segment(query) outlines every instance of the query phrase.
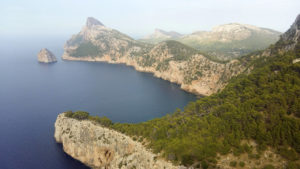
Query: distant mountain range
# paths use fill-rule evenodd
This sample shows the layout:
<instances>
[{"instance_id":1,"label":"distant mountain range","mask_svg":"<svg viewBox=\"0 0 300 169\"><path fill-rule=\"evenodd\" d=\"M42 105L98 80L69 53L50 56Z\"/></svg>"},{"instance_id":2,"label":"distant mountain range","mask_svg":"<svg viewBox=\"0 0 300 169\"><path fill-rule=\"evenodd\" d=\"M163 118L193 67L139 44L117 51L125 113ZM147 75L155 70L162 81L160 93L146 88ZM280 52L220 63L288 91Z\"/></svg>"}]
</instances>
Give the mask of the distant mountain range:
<instances>
[{"instance_id":1,"label":"distant mountain range","mask_svg":"<svg viewBox=\"0 0 300 169\"><path fill-rule=\"evenodd\" d=\"M155 29L154 33L147 36L139 40L147 43L149 43L156 44L163 41L170 40L175 40L180 38L184 36L184 35L174 31L166 31L159 29Z\"/></svg>"},{"instance_id":2,"label":"distant mountain range","mask_svg":"<svg viewBox=\"0 0 300 169\"><path fill-rule=\"evenodd\" d=\"M262 28L250 25L244 24L234 23L230 23L214 27L211 31L198 31L191 34L186 35L182 35L174 31L170 32L164 31L157 28L154 33L141 39L139 41L156 44L163 41L170 40L176 40L182 43L209 54L217 58L217 59L226 60L236 58L254 51L261 50L267 48L269 45L274 43L279 40L280 32L266 28Z\"/></svg>"}]
</instances>

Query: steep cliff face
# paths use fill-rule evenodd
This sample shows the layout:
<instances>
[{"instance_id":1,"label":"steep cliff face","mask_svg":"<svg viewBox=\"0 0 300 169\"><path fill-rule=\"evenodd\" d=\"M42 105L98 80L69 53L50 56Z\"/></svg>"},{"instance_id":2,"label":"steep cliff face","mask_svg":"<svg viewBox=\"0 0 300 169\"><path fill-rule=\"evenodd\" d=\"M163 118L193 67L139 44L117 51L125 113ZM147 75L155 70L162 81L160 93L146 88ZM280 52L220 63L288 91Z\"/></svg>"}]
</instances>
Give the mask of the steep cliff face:
<instances>
[{"instance_id":1,"label":"steep cliff face","mask_svg":"<svg viewBox=\"0 0 300 169\"><path fill-rule=\"evenodd\" d=\"M50 63L57 62L57 60L53 53L47 49L45 48L43 48L38 54L38 61L44 63Z\"/></svg>"},{"instance_id":2,"label":"steep cliff face","mask_svg":"<svg viewBox=\"0 0 300 169\"><path fill-rule=\"evenodd\" d=\"M290 51L295 51L296 53L300 53L300 44L299 46L300 38L300 13L296 18L296 19L289 29L283 34L281 36L279 40L273 45L272 45L267 49L263 52L263 56L272 56L272 54L281 53L281 54Z\"/></svg>"},{"instance_id":3,"label":"steep cliff face","mask_svg":"<svg viewBox=\"0 0 300 169\"><path fill-rule=\"evenodd\" d=\"M168 41L160 43L154 46L136 41L125 35L115 30L106 27L101 24L95 24L91 26L87 24L79 34L73 36L65 45L65 51L62 58L66 60L97 61L103 61L111 63L124 63L128 65L133 66L137 71L150 72L155 76L181 85L181 88L187 91L202 95L211 95L224 87L230 78L244 71L245 67L241 66L240 61L236 60L226 63L214 61L196 50L181 43L176 41Z\"/></svg>"},{"instance_id":4,"label":"steep cliff face","mask_svg":"<svg viewBox=\"0 0 300 169\"><path fill-rule=\"evenodd\" d=\"M65 114L59 114L55 123L55 132L54 137L58 143L62 143L64 151L71 156L92 168L99 169L103 168L107 169L109 168L114 169L118 168L122 169L133 168L138 168L140 169L145 168L161 169L166 168L170 169L181 168L159 158L144 147L141 143L134 141L129 137L125 135L107 128L105 128L90 121L86 120L81 121L71 118L65 117Z\"/></svg>"},{"instance_id":5,"label":"steep cliff face","mask_svg":"<svg viewBox=\"0 0 300 169\"><path fill-rule=\"evenodd\" d=\"M281 38L279 42L278 41L279 45L283 46L284 47L280 49L282 50L287 51L289 50L292 50L298 47L299 49L300 47L296 45L299 44L300 40L300 14L299 14L294 22L291 26L289 30L281 36ZM285 45L282 45L283 44Z\"/></svg>"}]
</instances>

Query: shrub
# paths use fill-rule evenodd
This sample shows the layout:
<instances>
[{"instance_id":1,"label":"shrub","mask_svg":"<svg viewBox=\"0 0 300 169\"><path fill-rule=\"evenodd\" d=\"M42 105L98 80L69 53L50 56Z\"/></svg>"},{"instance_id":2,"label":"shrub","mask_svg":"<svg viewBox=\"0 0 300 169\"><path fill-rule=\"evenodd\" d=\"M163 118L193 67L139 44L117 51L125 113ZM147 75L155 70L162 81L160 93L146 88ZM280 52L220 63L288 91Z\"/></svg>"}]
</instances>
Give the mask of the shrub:
<instances>
[{"instance_id":1,"label":"shrub","mask_svg":"<svg viewBox=\"0 0 300 169\"><path fill-rule=\"evenodd\" d=\"M240 161L239 164L240 167L244 167L245 165L246 164L242 161Z\"/></svg>"},{"instance_id":2,"label":"shrub","mask_svg":"<svg viewBox=\"0 0 300 169\"><path fill-rule=\"evenodd\" d=\"M262 168L265 169L275 169L275 167L273 165L269 164L267 165L266 165Z\"/></svg>"},{"instance_id":3,"label":"shrub","mask_svg":"<svg viewBox=\"0 0 300 169\"><path fill-rule=\"evenodd\" d=\"M300 164L298 164L294 162L288 162L287 169L299 169L300 168Z\"/></svg>"},{"instance_id":4,"label":"shrub","mask_svg":"<svg viewBox=\"0 0 300 169\"><path fill-rule=\"evenodd\" d=\"M66 117L70 117L70 119L73 115L73 112L71 111L66 111L65 114Z\"/></svg>"},{"instance_id":5,"label":"shrub","mask_svg":"<svg viewBox=\"0 0 300 169\"><path fill-rule=\"evenodd\" d=\"M237 163L236 161L231 161L230 164L231 167L236 167Z\"/></svg>"},{"instance_id":6,"label":"shrub","mask_svg":"<svg viewBox=\"0 0 300 169\"><path fill-rule=\"evenodd\" d=\"M205 161L201 161L201 163L202 169L207 169L209 166L207 162Z\"/></svg>"},{"instance_id":7,"label":"shrub","mask_svg":"<svg viewBox=\"0 0 300 169\"><path fill-rule=\"evenodd\" d=\"M78 111L76 112L71 116L74 118L80 120L88 119L89 115L89 113L87 112L82 111Z\"/></svg>"},{"instance_id":8,"label":"shrub","mask_svg":"<svg viewBox=\"0 0 300 169\"><path fill-rule=\"evenodd\" d=\"M292 161L299 159L299 157L297 153L294 149L280 148L279 151L280 155L281 155L285 158Z\"/></svg>"},{"instance_id":9,"label":"shrub","mask_svg":"<svg viewBox=\"0 0 300 169\"><path fill-rule=\"evenodd\" d=\"M90 116L89 119L94 121L104 126L108 127L112 125L113 124L111 120L108 118L104 116L105 117L94 116Z\"/></svg>"}]
</instances>

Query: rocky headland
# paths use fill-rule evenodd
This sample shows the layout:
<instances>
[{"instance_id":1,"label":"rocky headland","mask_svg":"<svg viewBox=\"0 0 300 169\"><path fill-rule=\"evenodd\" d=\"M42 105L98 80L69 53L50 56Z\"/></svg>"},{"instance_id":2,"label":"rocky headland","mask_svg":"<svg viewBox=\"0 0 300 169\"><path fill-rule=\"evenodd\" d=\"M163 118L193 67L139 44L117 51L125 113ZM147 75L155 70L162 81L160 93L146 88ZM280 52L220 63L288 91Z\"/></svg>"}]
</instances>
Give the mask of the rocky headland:
<instances>
[{"instance_id":1,"label":"rocky headland","mask_svg":"<svg viewBox=\"0 0 300 169\"><path fill-rule=\"evenodd\" d=\"M193 93L206 96L215 93L223 88L232 77L237 75L246 70L246 66L239 60L233 60L229 62L223 62L212 59L208 56L188 46L176 41L167 41L154 45L137 41L118 31L104 26L101 22L97 21L93 18L88 18L87 23L78 34L73 35L71 39L67 41L64 47L64 53L61 59L68 60L91 61L99 61L111 63L123 63L127 65L133 66L136 70L144 72L151 72L156 77L176 83L180 85L182 89Z\"/></svg>"},{"instance_id":2,"label":"rocky headland","mask_svg":"<svg viewBox=\"0 0 300 169\"><path fill-rule=\"evenodd\" d=\"M63 113L58 116L55 125L55 132L54 136L56 141L62 144L64 151L72 157L80 161L93 169L107 169L109 168L114 169L118 168L123 169L131 168L146 169L152 168L153 169L161 169L165 168L170 169L182 168L162 159L145 148L142 144L119 132L103 127L100 125L88 120L79 120L68 117Z\"/></svg>"}]
</instances>

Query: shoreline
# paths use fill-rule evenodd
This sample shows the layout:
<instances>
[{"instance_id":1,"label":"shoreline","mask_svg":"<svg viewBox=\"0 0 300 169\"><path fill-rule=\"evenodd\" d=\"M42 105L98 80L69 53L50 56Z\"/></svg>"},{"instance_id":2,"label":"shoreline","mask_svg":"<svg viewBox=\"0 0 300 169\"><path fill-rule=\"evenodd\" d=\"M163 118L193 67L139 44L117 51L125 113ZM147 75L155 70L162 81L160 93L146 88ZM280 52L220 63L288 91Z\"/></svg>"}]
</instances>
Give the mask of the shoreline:
<instances>
[{"instance_id":1,"label":"shoreline","mask_svg":"<svg viewBox=\"0 0 300 169\"><path fill-rule=\"evenodd\" d=\"M208 96L214 93L207 94L201 93L196 90L197 89L193 89L189 88L193 85L190 85L182 84L177 81L166 78L165 78L162 76L158 76L155 71L148 69L144 69L140 67L137 67L135 62L133 61L132 65L124 60L120 59L116 61L114 61L106 59L105 58L106 57L99 58L83 57L79 58L68 56L64 53L62 57L60 58L64 61L71 61L90 62L101 62L111 64L122 64L128 67L131 67L136 71L144 73L148 73L152 75L153 77L161 79L177 85L182 90L186 92L194 95L198 98L200 98ZM103 58L105 59L101 59Z\"/></svg>"}]
</instances>

